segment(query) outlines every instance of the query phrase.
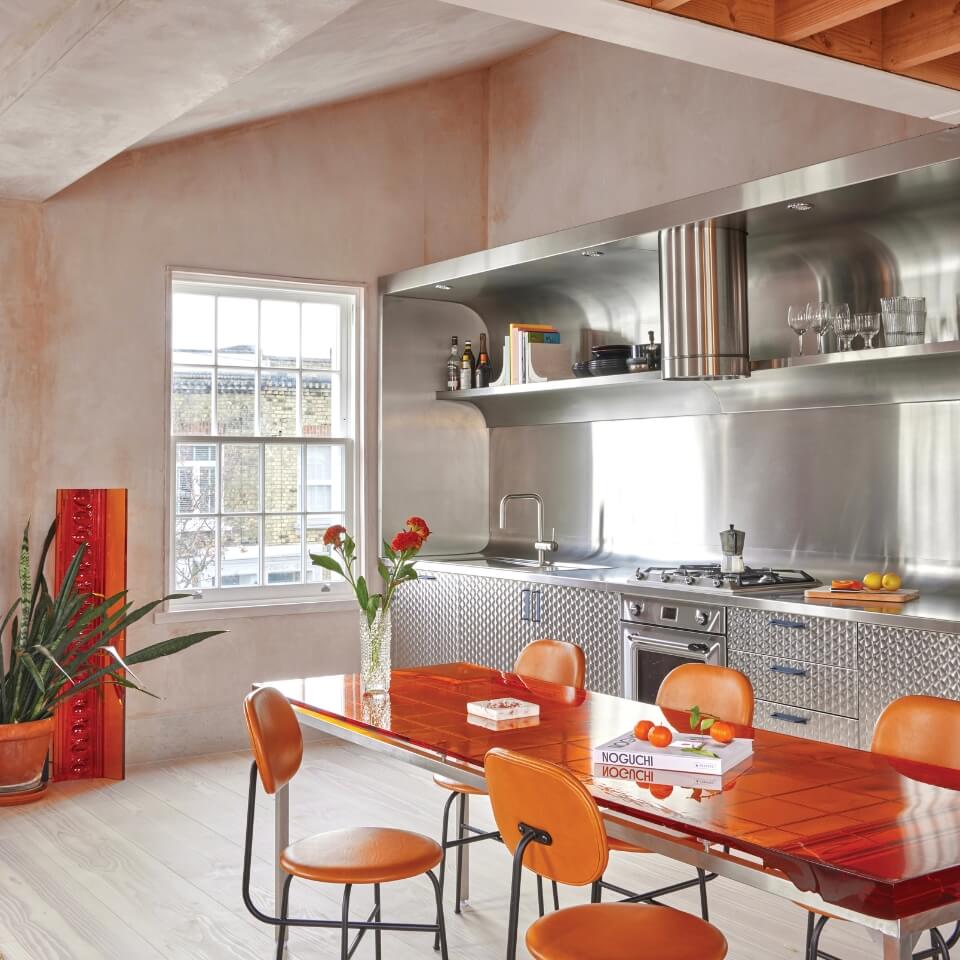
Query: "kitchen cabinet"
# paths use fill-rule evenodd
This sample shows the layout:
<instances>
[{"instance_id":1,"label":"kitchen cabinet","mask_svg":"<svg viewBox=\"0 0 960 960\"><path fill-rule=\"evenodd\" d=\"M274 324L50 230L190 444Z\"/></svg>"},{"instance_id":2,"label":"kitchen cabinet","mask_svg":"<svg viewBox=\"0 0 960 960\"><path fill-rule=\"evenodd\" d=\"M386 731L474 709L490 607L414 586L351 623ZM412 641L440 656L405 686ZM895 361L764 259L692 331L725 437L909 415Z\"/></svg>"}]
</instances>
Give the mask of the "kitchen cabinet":
<instances>
[{"instance_id":1,"label":"kitchen cabinet","mask_svg":"<svg viewBox=\"0 0 960 960\"><path fill-rule=\"evenodd\" d=\"M455 574L420 571L417 580L404 583L397 591L392 606L393 664L396 668L461 660L459 631L461 594L461 581L469 579Z\"/></svg>"},{"instance_id":2,"label":"kitchen cabinet","mask_svg":"<svg viewBox=\"0 0 960 960\"><path fill-rule=\"evenodd\" d=\"M525 581L502 578L468 576L461 579L460 659L501 670L510 670L522 648L532 640L540 637L541 598L536 585Z\"/></svg>"}]
</instances>

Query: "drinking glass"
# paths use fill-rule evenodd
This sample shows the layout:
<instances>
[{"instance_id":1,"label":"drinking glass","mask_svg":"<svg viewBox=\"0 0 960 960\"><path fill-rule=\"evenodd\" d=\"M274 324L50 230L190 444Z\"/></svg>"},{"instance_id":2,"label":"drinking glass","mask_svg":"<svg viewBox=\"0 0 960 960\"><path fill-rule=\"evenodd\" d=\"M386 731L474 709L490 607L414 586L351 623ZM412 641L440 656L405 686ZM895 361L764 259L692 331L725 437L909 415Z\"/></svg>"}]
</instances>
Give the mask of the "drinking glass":
<instances>
[{"instance_id":1,"label":"drinking glass","mask_svg":"<svg viewBox=\"0 0 960 960\"><path fill-rule=\"evenodd\" d=\"M881 310L886 346L898 346L924 343L926 310L924 297L912 298L900 296L881 299Z\"/></svg>"},{"instance_id":2,"label":"drinking glass","mask_svg":"<svg viewBox=\"0 0 960 960\"><path fill-rule=\"evenodd\" d=\"M833 318L834 325L840 342L840 351L850 351L854 340L859 333L859 326L852 315L848 304L839 304L834 307Z\"/></svg>"},{"instance_id":3,"label":"drinking glass","mask_svg":"<svg viewBox=\"0 0 960 960\"><path fill-rule=\"evenodd\" d=\"M867 349L872 349L874 346L874 339L881 329L881 315L878 313L864 313L855 315L855 320L858 331Z\"/></svg>"},{"instance_id":4,"label":"drinking glass","mask_svg":"<svg viewBox=\"0 0 960 960\"><path fill-rule=\"evenodd\" d=\"M803 306L790 305L788 308L788 326L797 334L799 342L799 355L803 357L803 336L807 332L809 324L806 312L806 308Z\"/></svg>"},{"instance_id":5,"label":"drinking glass","mask_svg":"<svg viewBox=\"0 0 960 960\"><path fill-rule=\"evenodd\" d=\"M818 350L821 354L825 352L824 337L833 327L833 315L830 303L819 301L821 302L811 302L806 305L806 316L808 323L808 329L812 330L818 337Z\"/></svg>"}]
</instances>

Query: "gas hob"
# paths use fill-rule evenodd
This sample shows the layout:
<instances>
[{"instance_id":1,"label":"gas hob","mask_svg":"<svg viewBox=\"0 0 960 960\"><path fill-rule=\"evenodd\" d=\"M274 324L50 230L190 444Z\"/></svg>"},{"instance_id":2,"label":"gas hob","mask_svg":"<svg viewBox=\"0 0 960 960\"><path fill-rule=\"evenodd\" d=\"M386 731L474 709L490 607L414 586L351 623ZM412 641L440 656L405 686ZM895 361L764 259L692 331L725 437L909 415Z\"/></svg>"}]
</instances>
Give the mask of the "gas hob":
<instances>
[{"instance_id":1,"label":"gas hob","mask_svg":"<svg viewBox=\"0 0 960 960\"><path fill-rule=\"evenodd\" d=\"M800 590L819 585L819 581L801 570L761 567L747 567L739 572L724 572L719 563L680 563L673 565L653 566L636 569L635 580L679 589L692 588L705 588L732 593L760 593L770 591Z\"/></svg>"}]
</instances>

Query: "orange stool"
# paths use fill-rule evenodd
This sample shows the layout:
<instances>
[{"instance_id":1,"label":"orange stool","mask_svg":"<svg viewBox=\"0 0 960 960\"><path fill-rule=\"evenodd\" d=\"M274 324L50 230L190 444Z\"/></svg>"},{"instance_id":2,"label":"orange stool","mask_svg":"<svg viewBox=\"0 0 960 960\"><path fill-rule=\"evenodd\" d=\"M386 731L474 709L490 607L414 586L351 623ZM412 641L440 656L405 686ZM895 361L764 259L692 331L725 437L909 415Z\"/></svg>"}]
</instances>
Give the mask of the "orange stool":
<instances>
[{"instance_id":1,"label":"orange stool","mask_svg":"<svg viewBox=\"0 0 960 960\"><path fill-rule=\"evenodd\" d=\"M376 959L381 959L381 934L383 930L429 932L437 936L443 960L448 960L440 884L433 871L443 858L440 846L430 838L409 831L387 828L357 828L328 831L290 844L280 854L280 865L287 875L284 880L279 918L262 913L252 901L250 889L257 774L268 794L274 794L292 779L301 766L303 749L302 733L295 714L287 699L274 688L263 687L248 695L244 701L244 712L254 756L250 774L244 853L242 892L245 906L258 920L279 928L277 959L282 960L287 927L292 926L339 928L341 932L341 960L348 960L367 931L374 930ZM438 918L435 924L385 922L381 918L380 884L415 877L425 874L432 880ZM341 920L300 919L287 917L290 883L295 878L344 886ZM349 919L351 887L360 884L374 886L374 909L365 921ZM353 944L349 943L349 930L359 930Z\"/></svg>"},{"instance_id":2,"label":"orange stool","mask_svg":"<svg viewBox=\"0 0 960 960\"><path fill-rule=\"evenodd\" d=\"M448 777L437 774L433 778L436 785L451 792L443 810L441 837L443 857L440 868L440 884L443 889L446 869L446 851L450 848L457 849L456 874L455 913L461 913L463 846L486 839L500 839L498 831L486 832L468 824L468 796L485 796L487 792L484 788L470 786ZM581 648L572 643L550 639L540 639L527 644L519 654L513 670L518 675L583 690L585 681L585 658ZM455 839L448 839L450 810L455 800L459 800ZM543 912L542 881L537 881L541 916ZM558 893L555 883L553 888L554 904L558 907Z\"/></svg>"},{"instance_id":3,"label":"orange stool","mask_svg":"<svg viewBox=\"0 0 960 960\"><path fill-rule=\"evenodd\" d=\"M906 696L890 703L878 718L871 746L872 752L899 759L955 769L960 768L960 701L926 696ZM820 937L828 921L835 918L825 912L808 910L806 937L805 960L839 960L835 956L819 949ZM947 939L936 928L929 930L931 947L914 954L915 960L950 960L949 950L960 941L960 922Z\"/></svg>"},{"instance_id":4,"label":"orange stool","mask_svg":"<svg viewBox=\"0 0 960 960\"><path fill-rule=\"evenodd\" d=\"M609 852L603 821L598 808L583 784L565 769L549 762L498 748L487 752L485 768L495 818L504 842L514 856L509 914L507 960L516 959L520 884L524 866L556 882L577 886L596 885L607 866ZM668 907L618 903L608 904L593 903L559 910L536 921L526 932L526 947L535 960L633 960L641 953L663 960L724 960L728 945L719 930L699 918Z\"/></svg>"},{"instance_id":5,"label":"orange stool","mask_svg":"<svg viewBox=\"0 0 960 960\"><path fill-rule=\"evenodd\" d=\"M689 663L677 667L664 678L657 695L657 703L661 708L685 712L696 704L704 714L739 725L752 726L754 711L754 692L749 677L736 670L711 664ZM681 882L639 894L602 880L599 884L599 890L607 889L620 895L625 903L655 902L661 897L695 886L699 887L702 918L709 921L709 909L706 884L718 875L698 869L696 879ZM621 840L607 837L610 850L629 853L649 853L645 848Z\"/></svg>"}]
</instances>

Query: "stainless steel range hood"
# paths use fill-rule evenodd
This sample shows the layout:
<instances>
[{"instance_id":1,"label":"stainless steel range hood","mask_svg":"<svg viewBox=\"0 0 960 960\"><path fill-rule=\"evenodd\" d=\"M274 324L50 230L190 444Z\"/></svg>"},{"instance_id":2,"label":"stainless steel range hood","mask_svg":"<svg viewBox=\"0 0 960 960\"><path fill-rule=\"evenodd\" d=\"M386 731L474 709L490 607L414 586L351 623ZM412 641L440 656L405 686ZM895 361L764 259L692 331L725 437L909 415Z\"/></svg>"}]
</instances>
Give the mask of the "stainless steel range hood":
<instances>
[{"instance_id":1,"label":"stainless steel range hood","mask_svg":"<svg viewBox=\"0 0 960 960\"><path fill-rule=\"evenodd\" d=\"M746 234L741 223L712 219L661 230L659 237L661 308L663 347L662 378L678 380L703 380L739 378L750 376L747 300Z\"/></svg>"}]
</instances>

